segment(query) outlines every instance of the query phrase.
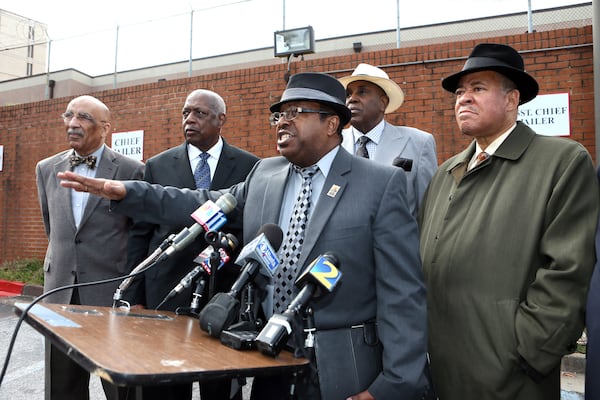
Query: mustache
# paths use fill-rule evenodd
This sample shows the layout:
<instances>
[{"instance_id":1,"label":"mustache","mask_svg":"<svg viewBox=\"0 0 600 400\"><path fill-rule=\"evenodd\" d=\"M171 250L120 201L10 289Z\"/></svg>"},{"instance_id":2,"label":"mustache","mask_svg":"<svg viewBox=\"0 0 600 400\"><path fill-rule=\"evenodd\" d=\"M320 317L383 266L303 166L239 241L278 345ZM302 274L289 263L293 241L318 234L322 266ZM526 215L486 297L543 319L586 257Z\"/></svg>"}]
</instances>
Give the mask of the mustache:
<instances>
[{"instance_id":1,"label":"mustache","mask_svg":"<svg viewBox=\"0 0 600 400\"><path fill-rule=\"evenodd\" d=\"M75 135L83 137L84 135L83 131L80 129L69 129L67 132L68 135Z\"/></svg>"}]
</instances>

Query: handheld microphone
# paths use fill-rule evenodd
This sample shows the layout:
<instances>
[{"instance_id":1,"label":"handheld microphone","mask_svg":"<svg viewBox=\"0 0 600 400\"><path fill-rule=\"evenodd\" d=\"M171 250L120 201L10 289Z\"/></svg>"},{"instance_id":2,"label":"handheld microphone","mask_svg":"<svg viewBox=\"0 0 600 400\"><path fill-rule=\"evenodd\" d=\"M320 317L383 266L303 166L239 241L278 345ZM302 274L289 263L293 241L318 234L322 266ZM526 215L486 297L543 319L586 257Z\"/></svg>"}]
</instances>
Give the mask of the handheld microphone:
<instances>
[{"instance_id":1,"label":"handheld microphone","mask_svg":"<svg viewBox=\"0 0 600 400\"><path fill-rule=\"evenodd\" d=\"M153 255L133 269L130 273L130 275L136 274L141 271L164 260L174 253L186 247L201 233L205 231L217 230L225 224L226 220L225 214L231 212L237 206L237 201L233 195L226 193L218 198L215 202L209 200L192 213L192 218L198 222L188 228L186 227L171 239L171 244L163 251L162 246L153 253ZM121 282L113 296L113 307L122 300L123 293L131 284L133 280L132 275Z\"/></svg>"},{"instance_id":2,"label":"handheld microphone","mask_svg":"<svg viewBox=\"0 0 600 400\"><path fill-rule=\"evenodd\" d=\"M204 273L211 275L212 271L210 263L211 254L215 251L219 252L220 266L227 262L228 262L230 258L225 249L221 247L216 250L214 249L213 245L209 245L193 260L198 265L194 268L185 276L179 282L168 294L163 301L163 303L176 296L182 292L185 289L189 287L199 274ZM229 233L223 236L226 238L227 251L233 251L238 245L237 237ZM207 232L205 236L208 236L210 232Z\"/></svg>"},{"instance_id":3,"label":"handheld microphone","mask_svg":"<svg viewBox=\"0 0 600 400\"><path fill-rule=\"evenodd\" d=\"M274 272L279 267L279 260L277 254L283 239L283 233L280 227L275 224L264 224L258 232L258 236L245 246L241 251L235 263L244 266L238 278L234 283L229 291L229 295L233 297L237 297L245 285L250 281L259 273L269 276L273 276Z\"/></svg>"},{"instance_id":4,"label":"handheld microphone","mask_svg":"<svg viewBox=\"0 0 600 400\"><path fill-rule=\"evenodd\" d=\"M256 338L256 346L259 351L266 355L277 356L287 341L292 331L292 325L294 319L308 303L311 298L320 296L325 293L329 293L334 290L341 278L341 273L339 270L339 260L333 253L327 252L313 261L301 274L296 280L295 285L302 288L296 296L291 302L283 314L274 314Z\"/></svg>"},{"instance_id":5,"label":"handheld microphone","mask_svg":"<svg viewBox=\"0 0 600 400\"><path fill-rule=\"evenodd\" d=\"M190 244L200 234L204 232L215 231L221 228L227 221L225 215L235 209L237 201L233 195L226 193L218 198L215 202L208 200L190 215L196 222L193 226L182 229L173 239L172 243L159 258L159 261L184 248Z\"/></svg>"},{"instance_id":6,"label":"handheld microphone","mask_svg":"<svg viewBox=\"0 0 600 400\"><path fill-rule=\"evenodd\" d=\"M272 273L279 265L277 253L283 238L283 234L280 228L274 224L264 224L255 238L243 248L236 262L246 262L239 276L228 293L217 293L201 311L199 317L200 328L214 337L219 337L221 332L229 327L238 315L240 303L237 297L244 286L255 277L259 269L270 271L264 273Z\"/></svg>"}]
</instances>

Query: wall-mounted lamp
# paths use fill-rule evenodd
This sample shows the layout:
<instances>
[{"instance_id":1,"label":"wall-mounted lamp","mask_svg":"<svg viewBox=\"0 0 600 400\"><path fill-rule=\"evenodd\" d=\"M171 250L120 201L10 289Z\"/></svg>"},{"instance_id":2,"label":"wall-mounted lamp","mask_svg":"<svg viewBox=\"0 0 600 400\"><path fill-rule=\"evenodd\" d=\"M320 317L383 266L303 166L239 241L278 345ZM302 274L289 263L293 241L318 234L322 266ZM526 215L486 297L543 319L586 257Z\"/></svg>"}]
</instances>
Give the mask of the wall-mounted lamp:
<instances>
[{"instance_id":1,"label":"wall-mounted lamp","mask_svg":"<svg viewBox=\"0 0 600 400\"><path fill-rule=\"evenodd\" d=\"M286 57L292 55L296 56L309 53L314 53L314 29L310 26L307 27L274 32L274 57Z\"/></svg>"},{"instance_id":2,"label":"wall-mounted lamp","mask_svg":"<svg viewBox=\"0 0 600 400\"><path fill-rule=\"evenodd\" d=\"M303 54L314 53L314 29L310 26L307 27L274 32L274 57L287 57L287 70L284 76L284 80L287 82L290 76L291 64L292 58L301 56L303 60Z\"/></svg>"},{"instance_id":3,"label":"wall-mounted lamp","mask_svg":"<svg viewBox=\"0 0 600 400\"><path fill-rule=\"evenodd\" d=\"M354 42L353 45L353 49L355 53L360 53L362 49L362 42Z\"/></svg>"}]
</instances>

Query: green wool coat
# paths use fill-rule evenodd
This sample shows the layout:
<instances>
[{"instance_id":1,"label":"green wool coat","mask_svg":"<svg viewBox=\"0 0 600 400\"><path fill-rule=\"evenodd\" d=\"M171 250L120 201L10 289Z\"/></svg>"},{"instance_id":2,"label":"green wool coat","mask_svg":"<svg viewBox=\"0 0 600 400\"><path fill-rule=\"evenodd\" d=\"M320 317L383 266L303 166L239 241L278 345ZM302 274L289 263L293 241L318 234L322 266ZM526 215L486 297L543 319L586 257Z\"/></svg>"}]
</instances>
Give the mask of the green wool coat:
<instances>
[{"instance_id":1,"label":"green wool coat","mask_svg":"<svg viewBox=\"0 0 600 400\"><path fill-rule=\"evenodd\" d=\"M429 341L433 382L440 400L551 400L560 398L560 362L562 356L571 352L582 331L587 290L595 260L594 237L600 201L599 190L591 158L583 146L568 139L539 136L520 121L495 154L473 170L466 172L466 166L475 149L475 143L440 166L426 193L419 218L421 230L421 253L427 286ZM535 383L518 364L519 356L545 377L539 384Z\"/></svg>"}]
</instances>

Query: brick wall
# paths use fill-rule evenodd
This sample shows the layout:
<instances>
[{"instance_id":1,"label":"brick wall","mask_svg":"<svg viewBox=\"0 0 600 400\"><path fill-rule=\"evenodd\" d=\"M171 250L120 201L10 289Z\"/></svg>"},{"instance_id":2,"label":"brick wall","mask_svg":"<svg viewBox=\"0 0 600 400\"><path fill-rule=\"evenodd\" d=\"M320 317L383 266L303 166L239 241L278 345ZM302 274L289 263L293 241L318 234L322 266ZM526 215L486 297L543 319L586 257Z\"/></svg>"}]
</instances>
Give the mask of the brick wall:
<instances>
[{"instance_id":1,"label":"brick wall","mask_svg":"<svg viewBox=\"0 0 600 400\"><path fill-rule=\"evenodd\" d=\"M144 159L182 142L180 111L187 94L195 88L208 88L221 94L227 103L228 120L223 133L229 142L263 157L276 155L274 131L268 124L268 106L278 100L285 86L284 75L288 64L233 71L93 93L112 109L112 125L115 132L145 130ZM42 258L47 244L40 216L35 183L35 165L39 160L65 149L65 136L60 115L65 109L70 97L0 108L0 144L4 146L4 169L0 173L0 262L19 258L34 257ZM441 78L461 69L466 57L477 41L465 41L302 61L295 58L291 64L291 73L307 71L327 72L338 77L349 74L358 63L363 62L381 66L405 91L406 99L401 108L386 119L394 124L414 126L433 133L437 142L439 162L443 161L466 146L470 139L458 133L453 114L453 97L441 88ZM541 94L570 92L572 139L583 143L593 156L595 152L592 46L592 26L495 38L489 41L508 44L522 52L527 70L539 81Z\"/></svg>"}]
</instances>

